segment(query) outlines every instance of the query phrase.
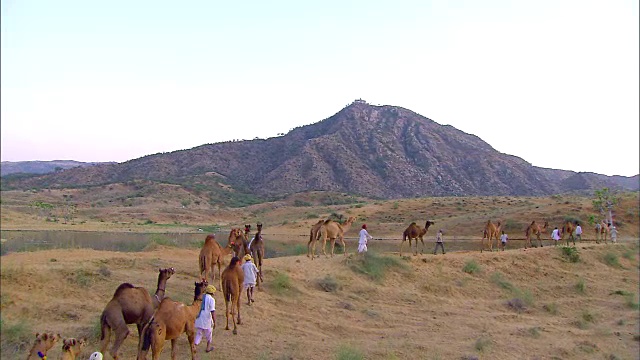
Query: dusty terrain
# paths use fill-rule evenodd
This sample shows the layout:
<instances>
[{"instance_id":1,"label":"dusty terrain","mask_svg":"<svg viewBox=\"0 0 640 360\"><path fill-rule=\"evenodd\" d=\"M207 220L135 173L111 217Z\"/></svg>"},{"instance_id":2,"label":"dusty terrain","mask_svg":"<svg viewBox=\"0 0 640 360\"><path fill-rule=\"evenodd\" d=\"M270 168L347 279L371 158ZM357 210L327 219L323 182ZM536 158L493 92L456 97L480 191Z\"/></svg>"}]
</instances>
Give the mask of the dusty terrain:
<instances>
[{"instance_id":1,"label":"dusty terrain","mask_svg":"<svg viewBox=\"0 0 640 360\"><path fill-rule=\"evenodd\" d=\"M216 293L218 326L214 332L215 353L204 354L204 343L199 348L200 359L229 358L239 354L248 359L638 359L640 337L638 303L639 272L638 221L638 194L631 194L615 214L620 223L620 243L604 245L586 241L577 245L579 260L572 263L559 246L524 250L513 248L504 252L450 251L445 255L401 256L373 241L370 247L372 253L365 260L340 255L312 260L303 255L265 259L265 284L256 295L256 304L241 307L243 322L236 337L224 329L224 305L221 293ZM430 217L448 232L445 242L457 236L480 240L483 223L489 218L502 220L512 225L514 239L532 219L548 218L553 225L569 215L584 221L594 212L588 198L570 197L538 198L437 198L390 201L372 201L359 205L293 207L286 204L266 204L240 209L196 212L175 224L171 219L177 215L154 208L110 208L99 214L79 211L68 223L45 221L37 211L19 203L18 197L2 196L2 230L17 229L156 232L177 231L197 232L198 226L211 225L234 226L261 221L267 225L265 235L284 234L290 234L291 247L307 243L303 236L315 221L334 212L358 216L358 223L366 222L374 236L398 238L409 220L421 223ZM99 347L98 322L100 313L120 283L129 282L154 292L159 268L173 266L177 272L167 283L167 296L190 304L196 278L198 249L155 246L141 252L98 251L87 249L64 249L6 254L1 259L2 358L23 358L36 332L53 331L67 337L89 336L90 344L83 354L84 358ZM125 359L135 358L138 337L132 324L132 333L121 349ZM179 360L188 358L186 335L178 341ZM154 222L147 224L124 214L136 210ZM170 343L166 344L162 359L170 359ZM61 349L56 345L49 357L58 358ZM432 247L434 233L429 232L428 249Z\"/></svg>"}]
</instances>

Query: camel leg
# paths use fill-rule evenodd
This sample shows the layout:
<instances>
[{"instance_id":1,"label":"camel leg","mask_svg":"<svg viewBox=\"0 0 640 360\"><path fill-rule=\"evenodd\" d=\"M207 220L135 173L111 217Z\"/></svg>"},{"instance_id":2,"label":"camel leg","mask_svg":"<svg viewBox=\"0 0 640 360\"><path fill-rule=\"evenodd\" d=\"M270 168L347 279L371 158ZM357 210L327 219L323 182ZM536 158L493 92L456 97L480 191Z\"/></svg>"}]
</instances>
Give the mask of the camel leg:
<instances>
[{"instance_id":1,"label":"camel leg","mask_svg":"<svg viewBox=\"0 0 640 360\"><path fill-rule=\"evenodd\" d=\"M102 323L102 333L105 334L104 338L102 341L101 348L100 352L106 355L106 350L110 341L111 337L111 330L106 323ZM113 352L111 356L114 356Z\"/></svg>"},{"instance_id":2,"label":"camel leg","mask_svg":"<svg viewBox=\"0 0 640 360\"><path fill-rule=\"evenodd\" d=\"M402 257L402 247L405 241L404 239L403 239L400 246L400 257Z\"/></svg>"},{"instance_id":3,"label":"camel leg","mask_svg":"<svg viewBox=\"0 0 640 360\"><path fill-rule=\"evenodd\" d=\"M152 358L154 360L159 360L161 354L163 350L164 344L164 339L155 339L152 341L153 345ZM172 346L173 344L173 339L172 341Z\"/></svg>"},{"instance_id":4,"label":"camel leg","mask_svg":"<svg viewBox=\"0 0 640 360\"><path fill-rule=\"evenodd\" d=\"M344 238L342 235L340 238L343 249L343 252L345 256L347 256L347 252L346 245L344 239Z\"/></svg>"},{"instance_id":5,"label":"camel leg","mask_svg":"<svg viewBox=\"0 0 640 360\"><path fill-rule=\"evenodd\" d=\"M335 238L331 238L331 257L333 257L334 253L335 243L336 239Z\"/></svg>"},{"instance_id":6,"label":"camel leg","mask_svg":"<svg viewBox=\"0 0 640 360\"><path fill-rule=\"evenodd\" d=\"M225 307L226 321L226 325L225 330L229 330L229 317L230 313L229 308L229 302L225 300ZM226 295L225 296L226 298Z\"/></svg>"},{"instance_id":7,"label":"camel leg","mask_svg":"<svg viewBox=\"0 0 640 360\"><path fill-rule=\"evenodd\" d=\"M240 293L238 294L237 305L237 324L241 325L242 324L240 308L241 308L241 304Z\"/></svg>"},{"instance_id":8,"label":"camel leg","mask_svg":"<svg viewBox=\"0 0 640 360\"><path fill-rule=\"evenodd\" d=\"M232 296L231 302L232 300L231 309L231 316L233 324L233 329L232 333L235 335L237 335L237 327L235 315L235 310L236 306L235 305L233 305L239 301L238 296L239 298L239 294L234 295L236 296L232 295Z\"/></svg>"},{"instance_id":9,"label":"camel leg","mask_svg":"<svg viewBox=\"0 0 640 360\"><path fill-rule=\"evenodd\" d=\"M123 320L123 324L119 324L122 326L118 326L115 330L115 339L111 352L111 354L115 360L119 357L117 356L119 348L129 334L129 330Z\"/></svg>"},{"instance_id":10,"label":"camel leg","mask_svg":"<svg viewBox=\"0 0 640 360\"><path fill-rule=\"evenodd\" d=\"M421 250L421 254L424 254L424 248L425 246L423 238L420 238L420 239L422 246Z\"/></svg>"},{"instance_id":11,"label":"camel leg","mask_svg":"<svg viewBox=\"0 0 640 360\"><path fill-rule=\"evenodd\" d=\"M323 238L323 255L324 253L325 257L329 257L328 256L326 253L326 245L327 239L326 234Z\"/></svg>"},{"instance_id":12,"label":"camel leg","mask_svg":"<svg viewBox=\"0 0 640 360\"><path fill-rule=\"evenodd\" d=\"M177 339L171 339L171 359L173 360L177 360Z\"/></svg>"}]
</instances>

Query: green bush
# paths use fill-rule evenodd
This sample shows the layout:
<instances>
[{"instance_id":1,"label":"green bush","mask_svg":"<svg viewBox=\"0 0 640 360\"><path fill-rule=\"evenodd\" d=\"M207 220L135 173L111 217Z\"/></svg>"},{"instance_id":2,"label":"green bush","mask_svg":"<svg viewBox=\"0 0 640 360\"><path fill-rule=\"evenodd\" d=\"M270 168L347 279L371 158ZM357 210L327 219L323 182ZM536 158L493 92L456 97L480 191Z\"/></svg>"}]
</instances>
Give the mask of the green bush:
<instances>
[{"instance_id":1,"label":"green bush","mask_svg":"<svg viewBox=\"0 0 640 360\"><path fill-rule=\"evenodd\" d=\"M23 321L19 321L11 324L5 322L4 319L0 318L1 347L3 356L11 354L16 356L9 356L15 358L22 357L22 353L25 353L32 343L35 337L35 334L27 323Z\"/></svg>"},{"instance_id":2,"label":"green bush","mask_svg":"<svg viewBox=\"0 0 640 360\"><path fill-rule=\"evenodd\" d=\"M579 262L579 253L577 248L575 247L566 246L562 246L561 250L564 257L569 261L573 263L575 263Z\"/></svg>"},{"instance_id":3,"label":"green bush","mask_svg":"<svg viewBox=\"0 0 640 360\"><path fill-rule=\"evenodd\" d=\"M288 292L293 288L290 277L287 274L278 272L275 276L271 284L272 289L278 294L281 295Z\"/></svg>"},{"instance_id":4,"label":"green bush","mask_svg":"<svg viewBox=\"0 0 640 360\"><path fill-rule=\"evenodd\" d=\"M621 268L622 266L619 261L618 256L613 253L610 252L606 253L603 259L606 264L612 267Z\"/></svg>"},{"instance_id":5,"label":"green bush","mask_svg":"<svg viewBox=\"0 0 640 360\"><path fill-rule=\"evenodd\" d=\"M339 360L360 360L365 358L363 354L359 349L346 345L342 345L337 349L336 354L336 359Z\"/></svg>"},{"instance_id":6,"label":"green bush","mask_svg":"<svg viewBox=\"0 0 640 360\"><path fill-rule=\"evenodd\" d=\"M377 281L381 281L384 277L388 269L394 268L399 269L406 269L407 265L403 264L400 260L395 257L379 256L372 252L368 252L364 258L358 258L349 266L354 272L366 275L372 280Z\"/></svg>"},{"instance_id":7,"label":"green bush","mask_svg":"<svg viewBox=\"0 0 640 360\"><path fill-rule=\"evenodd\" d=\"M463 268L463 271L466 273L472 274L480 272L480 266L474 261L476 260L467 260Z\"/></svg>"},{"instance_id":8,"label":"green bush","mask_svg":"<svg viewBox=\"0 0 640 360\"><path fill-rule=\"evenodd\" d=\"M575 287L578 292L582 294L585 294L586 292L586 285L584 279L579 279L578 283L576 283Z\"/></svg>"}]
</instances>

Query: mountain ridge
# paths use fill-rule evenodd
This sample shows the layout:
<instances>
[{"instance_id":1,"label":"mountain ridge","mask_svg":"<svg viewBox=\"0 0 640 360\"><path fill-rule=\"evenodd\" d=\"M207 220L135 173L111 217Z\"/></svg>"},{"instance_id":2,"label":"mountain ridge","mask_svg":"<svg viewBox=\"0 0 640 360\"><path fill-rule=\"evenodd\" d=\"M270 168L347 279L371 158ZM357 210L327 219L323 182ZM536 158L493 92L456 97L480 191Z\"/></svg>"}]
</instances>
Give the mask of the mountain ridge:
<instances>
[{"instance_id":1,"label":"mountain ridge","mask_svg":"<svg viewBox=\"0 0 640 360\"><path fill-rule=\"evenodd\" d=\"M179 184L187 188L205 190L230 186L231 191L265 197L281 196L292 193L321 190L343 192L375 198L405 198L431 196L518 195L527 196L547 195L564 192L589 192L602 187L624 190L638 191L640 177L613 176L536 167L519 157L499 152L475 135L466 133L450 125L441 125L430 119L405 108L387 105L374 106L361 101L355 101L332 116L315 123L295 128L285 135L271 138L207 144L188 149L150 155L120 163L69 169L55 173L19 179L3 178L3 188L99 186L114 183L147 180Z\"/></svg>"}]
</instances>

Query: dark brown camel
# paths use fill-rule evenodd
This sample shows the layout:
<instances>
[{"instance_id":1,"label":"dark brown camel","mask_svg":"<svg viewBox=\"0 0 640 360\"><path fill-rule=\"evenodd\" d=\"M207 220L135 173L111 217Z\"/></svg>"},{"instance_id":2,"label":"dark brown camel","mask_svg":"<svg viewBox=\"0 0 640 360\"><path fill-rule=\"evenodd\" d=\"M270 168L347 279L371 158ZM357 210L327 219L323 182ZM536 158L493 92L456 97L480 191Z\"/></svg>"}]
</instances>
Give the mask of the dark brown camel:
<instances>
[{"instance_id":1,"label":"dark brown camel","mask_svg":"<svg viewBox=\"0 0 640 360\"><path fill-rule=\"evenodd\" d=\"M193 303L188 306L181 302L174 301L168 297L163 300L151 319L143 328L138 350L138 360L146 360L147 353L151 348L153 360L158 360L163 350L164 346L166 340L171 340L171 360L177 360L177 340L181 334L186 333L190 347L192 360L196 359L196 347L194 343L195 335L195 321L199 313L204 292L208 284L206 280L204 281L195 283Z\"/></svg>"},{"instance_id":2,"label":"dark brown camel","mask_svg":"<svg viewBox=\"0 0 640 360\"><path fill-rule=\"evenodd\" d=\"M486 237L489 242L489 250L493 252L493 239L495 238L497 244L499 244L499 235L501 227L501 222L498 220L497 225L492 223L489 219L486 224L484 229L482 242L481 253L485 249L484 240Z\"/></svg>"},{"instance_id":3,"label":"dark brown camel","mask_svg":"<svg viewBox=\"0 0 640 360\"><path fill-rule=\"evenodd\" d=\"M322 225L324 222L324 220L319 220L318 222L311 227L310 233L310 237L308 243L308 250L307 257L311 257L312 261L316 256L315 253L315 249L316 239L318 238L318 234ZM314 251L313 253L312 251L312 247Z\"/></svg>"},{"instance_id":4,"label":"dark brown camel","mask_svg":"<svg viewBox=\"0 0 640 360\"><path fill-rule=\"evenodd\" d=\"M36 338L27 358L27 360L39 360L46 356L48 351L59 341L61 337L60 334L46 333L36 333Z\"/></svg>"},{"instance_id":5,"label":"dark brown camel","mask_svg":"<svg viewBox=\"0 0 640 360\"><path fill-rule=\"evenodd\" d=\"M215 283L215 267L217 264L218 270L218 277L221 285L221 268L224 257L232 253L235 244L230 242L228 246L223 248L215 239L215 235L211 234L206 237L204 245L199 254L199 266L201 277L212 283ZM211 274L211 280L209 275L209 274Z\"/></svg>"},{"instance_id":6,"label":"dark brown camel","mask_svg":"<svg viewBox=\"0 0 640 360\"><path fill-rule=\"evenodd\" d=\"M101 315L101 352L106 356L106 350L110 340L112 331L115 332L115 340L110 352L113 359L118 359L118 352L119 348L129 334L129 330L126 324L136 324L139 336L143 326L151 317L154 311L159 305L165 294L166 282L175 272L174 268L168 268L164 269L159 269L158 281L155 294L152 298L144 287L135 287L129 283L124 283L119 286L115 292L112 298L106 306Z\"/></svg>"},{"instance_id":7,"label":"dark brown camel","mask_svg":"<svg viewBox=\"0 0 640 360\"><path fill-rule=\"evenodd\" d=\"M532 247L531 238L532 234L536 236L540 247L543 247L541 240L541 234L546 232L546 230L548 226L548 222L546 220L543 227L542 228L537 224L535 220L526 228L525 233L526 240L524 249L525 248L526 250L527 246Z\"/></svg>"},{"instance_id":8,"label":"dark brown camel","mask_svg":"<svg viewBox=\"0 0 640 360\"><path fill-rule=\"evenodd\" d=\"M423 238L426 234L429 227L435 223L434 221L427 220L424 228L419 227L415 222L411 223L405 230L403 233L403 238L400 247L400 256L402 256L402 248L404 243L408 238L410 249L411 250L413 249L411 243L412 239L415 240L415 250L414 255L417 255L418 240L419 238L422 244L422 248L421 253L424 253L424 242Z\"/></svg>"},{"instance_id":9,"label":"dark brown camel","mask_svg":"<svg viewBox=\"0 0 640 360\"><path fill-rule=\"evenodd\" d=\"M241 324L240 305L241 292L243 287L244 275L240 264L240 259L237 257L233 257L228 265L222 273L222 289L225 303L226 313L226 325L225 330L229 330L229 324L230 312L233 323L233 334L237 335L237 324ZM235 316L237 311L237 322Z\"/></svg>"},{"instance_id":10,"label":"dark brown camel","mask_svg":"<svg viewBox=\"0 0 640 360\"><path fill-rule=\"evenodd\" d=\"M262 224L258 222L257 227L258 230L251 242L250 249L255 264L259 269L257 281L257 286L259 286L263 280L262 269L262 264L265 250L264 246L264 242L262 236Z\"/></svg>"},{"instance_id":11,"label":"dark brown camel","mask_svg":"<svg viewBox=\"0 0 640 360\"><path fill-rule=\"evenodd\" d=\"M77 356L81 353L83 349L87 344L87 337L81 339L71 338L63 340L61 360L75 360Z\"/></svg>"},{"instance_id":12,"label":"dark brown camel","mask_svg":"<svg viewBox=\"0 0 640 360\"><path fill-rule=\"evenodd\" d=\"M595 230L596 234L596 243L599 243L601 239L603 239L606 245L607 243L607 237L609 233L609 224L603 220L601 222L596 224Z\"/></svg>"},{"instance_id":13,"label":"dark brown camel","mask_svg":"<svg viewBox=\"0 0 640 360\"><path fill-rule=\"evenodd\" d=\"M231 228L230 232L227 245L233 245L234 256L239 257L239 258L247 254L251 254L248 248L248 244L247 237L243 231L243 229L237 228Z\"/></svg>"},{"instance_id":14,"label":"dark brown camel","mask_svg":"<svg viewBox=\"0 0 640 360\"><path fill-rule=\"evenodd\" d=\"M569 240L573 240L573 244L575 247L575 236L574 238L575 225L570 221L566 221L563 226L561 230L561 241L564 240L565 234L568 234L566 245L569 246Z\"/></svg>"}]
</instances>

